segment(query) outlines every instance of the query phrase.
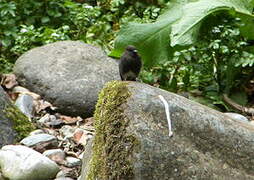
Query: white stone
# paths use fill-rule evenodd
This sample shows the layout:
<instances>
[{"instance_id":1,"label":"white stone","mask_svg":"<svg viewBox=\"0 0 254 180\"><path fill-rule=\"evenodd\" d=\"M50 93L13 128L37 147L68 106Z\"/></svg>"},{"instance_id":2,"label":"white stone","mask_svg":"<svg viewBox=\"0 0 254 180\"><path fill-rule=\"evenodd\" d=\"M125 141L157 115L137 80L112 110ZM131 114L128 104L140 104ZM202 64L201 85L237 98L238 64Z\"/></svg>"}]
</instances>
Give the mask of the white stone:
<instances>
[{"instance_id":1,"label":"white stone","mask_svg":"<svg viewBox=\"0 0 254 180\"><path fill-rule=\"evenodd\" d=\"M67 162L66 166L69 167L73 167L81 165L81 160L77 158L71 157L66 157L66 162Z\"/></svg>"},{"instance_id":2,"label":"white stone","mask_svg":"<svg viewBox=\"0 0 254 180\"><path fill-rule=\"evenodd\" d=\"M59 168L56 163L52 161L48 158L37 152L25 146L19 145L8 145L3 147L0 151L0 166L3 176L12 180L45 180L54 178L60 169Z\"/></svg>"},{"instance_id":3,"label":"white stone","mask_svg":"<svg viewBox=\"0 0 254 180\"><path fill-rule=\"evenodd\" d=\"M58 163L62 164L64 162L65 156L65 152L63 150L59 149L49 149L51 150L47 150L43 152L43 155L49 158L55 162Z\"/></svg>"},{"instance_id":4,"label":"white stone","mask_svg":"<svg viewBox=\"0 0 254 180\"><path fill-rule=\"evenodd\" d=\"M27 137L22 140L21 143L29 147L34 146L37 144L46 142L57 141L57 138L55 136L47 134L43 133L45 134L38 134L30 136Z\"/></svg>"}]
</instances>

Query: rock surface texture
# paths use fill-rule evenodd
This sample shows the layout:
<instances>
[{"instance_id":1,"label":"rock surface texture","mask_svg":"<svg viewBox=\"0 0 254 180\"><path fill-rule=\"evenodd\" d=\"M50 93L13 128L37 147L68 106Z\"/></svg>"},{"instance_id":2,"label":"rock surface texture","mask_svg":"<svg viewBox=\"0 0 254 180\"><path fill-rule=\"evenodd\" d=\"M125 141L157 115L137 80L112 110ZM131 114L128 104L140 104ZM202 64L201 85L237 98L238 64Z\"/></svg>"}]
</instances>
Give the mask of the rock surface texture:
<instances>
[{"instance_id":1,"label":"rock surface texture","mask_svg":"<svg viewBox=\"0 0 254 180\"><path fill-rule=\"evenodd\" d=\"M64 114L87 117L93 113L97 99L98 92L102 89L105 83L112 80L120 79L118 72L118 66L116 61L107 57L101 49L78 41L63 41L50 44L37 48L35 48L27 52L17 60L14 69L14 73L17 75L19 83L32 91L42 95L47 100L59 108L58 110Z\"/></svg>"},{"instance_id":2,"label":"rock surface texture","mask_svg":"<svg viewBox=\"0 0 254 180\"><path fill-rule=\"evenodd\" d=\"M182 97L151 86L135 82L111 82L101 93L97 108L95 114L95 120L96 134L93 147L93 152L87 152L84 155L84 161L81 180L100 179L124 179L145 180L164 179L162 180L185 179L226 179L237 180L242 179L249 180L254 179L254 174L253 170L254 164L254 127L244 122L236 121L221 113ZM173 130L173 136L169 137L168 125L166 117L164 105L158 95L162 95L168 103ZM92 153L92 158L88 163L86 159L89 159Z\"/></svg>"},{"instance_id":3,"label":"rock surface texture","mask_svg":"<svg viewBox=\"0 0 254 180\"><path fill-rule=\"evenodd\" d=\"M0 148L4 145L13 143L14 141L15 136L15 132L13 129L13 123L11 119L7 117L6 111L8 111L7 109L9 105L11 105L10 99L8 97L5 92L0 85Z\"/></svg>"}]
</instances>

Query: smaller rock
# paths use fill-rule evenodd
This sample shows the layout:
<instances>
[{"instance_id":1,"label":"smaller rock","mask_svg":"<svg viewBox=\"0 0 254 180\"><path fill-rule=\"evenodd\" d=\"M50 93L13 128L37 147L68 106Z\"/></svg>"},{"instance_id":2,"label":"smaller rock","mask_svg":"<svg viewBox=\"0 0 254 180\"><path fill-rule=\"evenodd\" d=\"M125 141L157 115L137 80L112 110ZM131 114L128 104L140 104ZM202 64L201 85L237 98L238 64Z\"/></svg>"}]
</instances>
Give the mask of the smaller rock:
<instances>
[{"instance_id":1,"label":"smaller rock","mask_svg":"<svg viewBox=\"0 0 254 180\"><path fill-rule=\"evenodd\" d=\"M58 178L54 179L56 180L75 180L73 178L67 177L60 177Z\"/></svg>"},{"instance_id":2,"label":"smaller rock","mask_svg":"<svg viewBox=\"0 0 254 180\"><path fill-rule=\"evenodd\" d=\"M52 115L50 115L50 122L47 123L48 126L52 126L55 127L63 124L63 121L61 119L57 119L56 116Z\"/></svg>"},{"instance_id":3,"label":"smaller rock","mask_svg":"<svg viewBox=\"0 0 254 180\"><path fill-rule=\"evenodd\" d=\"M44 116L40 118L37 122L42 125L45 124L50 121L50 114L45 114Z\"/></svg>"},{"instance_id":4,"label":"smaller rock","mask_svg":"<svg viewBox=\"0 0 254 180\"><path fill-rule=\"evenodd\" d=\"M20 142L26 146L30 147L35 145L39 143L53 141L57 140L56 139L56 137L48 134L43 133L45 134L39 134L31 136L29 136L23 139L23 140Z\"/></svg>"},{"instance_id":5,"label":"smaller rock","mask_svg":"<svg viewBox=\"0 0 254 180\"><path fill-rule=\"evenodd\" d=\"M19 145L8 145L3 147L0 151L0 165L3 176L9 179L18 180L42 180L55 178L60 169L59 168L56 163L52 161L48 158L37 152L25 146Z\"/></svg>"},{"instance_id":6,"label":"smaller rock","mask_svg":"<svg viewBox=\"0 0 254 180\"><path fill-rule=\"evenodd\" d=\"M42 134L46 132L42 131L44 130L38 129L36 130L35 130L31 132L30 132L29 136L37 135L38 134Z\"/></svg>"},{"instance_id":7,"label":"smaller rock","mask_svg":"<svg viewBox=\"0 0 254 180\"><path fill-rule=\"evenodd\" d=\"M62 166L61 169L62 170L58 172L56 176L56 178L59 178L72 177L76 179L76 178L78 175L79 174L77 169L73 168L68 168L64 166Z\"/></svg>"},{"instance_id":8,"label":"smaller rock","mask_svg":"<svg viewBox=\"0 0 254 180\"><path fill-rule=\"evenodd\" d=\"M51 127L55 127L60 125L64 123L63 122L61 119L57 119L56 116L48 114L45 114L44 116L37 121L41 126Z\"/></svg>"},{"instance_id":9,"label":"smaller rock","mask_svg":"<svg viewBox=\"0 0 254 180\"><path fill-rule=\"evenodd\" d=\"M31 147L37 151L42 152L46 150L47 149L56 148L58 144L57 142L57 138L55 136L47 134L43 133L45 134L38 134L30 136L27 137L23 139L20 143L26 146Z\"/></svg>"},{"instance_id":10,"label":"smaller rock","mask_svg":"<svg viewBox=\"0 0 254 180\"><path fill-rule=\"evenodd\" d=\"M64 164L65 154L63 150L59 149L52 149L50 150L45 150L47 151L43 152L43 156L44 155L49 158L55 162L59 164Z\"/></svg>"},{"instance_id":11,"label":"smaller rock","mask_svg":"<svg viewBox=\"0 0 254 180\"><path fill-rule=\"evenodd\" d=\"M72 138L74 134L75 130L75 128L71 126L67 125L64 125L59 131L64 137L68 138Z\"/></svg>"},{"instance_id":12,"label":"smaller rock","mask_svg":"<svg viewBox=\"0 0 254 180\"><path fill-rule=\"evenodd\" d=\"M68 156L70 157L66 157L66 166L72 168L70 167L81 166L81 160L77 158L72 157Z\"/></svg>"},{"instance_id":13,"label":"smaller rock","mask_svg":"<svg viewBox=\"0 0 254 180\"><path fill-rule=\"evenodd\" d=\"M249 120L244 116L240 114L236 113L226 112L228 113L223 113L225 114L233 119L243 122L249 122Z\"/></svg>"},{"instance_id":14,"label":"smaller rock","mask_svg":"<svg viewBox=\"0 0 254 180\"><path fill-rule=\"evenodd\" d=\"M21 112L25 114L27 117L31 119L33 117L34 111L33 97L29 95L25 94L21 94L17 99L15 103L15 105L19 108Z\"/></svg>"},{"instance_id":15,"label":"smaller rock","mask_svg":"<svg viewBox=\"0 0 254 180\"><path fill-rule=\"evenodd\" d=\"M23 94L31 92L27 89L21 86L15 86L12 91L14 93L18 93L21 94L19 93Z\"/></svg>"}]
</instances>

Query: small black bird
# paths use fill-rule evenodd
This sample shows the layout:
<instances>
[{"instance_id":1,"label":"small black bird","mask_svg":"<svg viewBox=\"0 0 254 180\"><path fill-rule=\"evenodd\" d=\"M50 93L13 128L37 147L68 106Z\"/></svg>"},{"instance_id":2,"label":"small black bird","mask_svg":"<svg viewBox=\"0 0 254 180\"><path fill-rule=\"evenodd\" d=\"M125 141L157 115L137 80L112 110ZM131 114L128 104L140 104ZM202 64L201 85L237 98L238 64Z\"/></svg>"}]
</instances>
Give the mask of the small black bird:
<instances>
[{"instance_id":1,"label":"small black bird","mask_svg":"<svg viewBox=\"0 0 254 180\"><path fill-rule=\"evenodd\" d=\"M121 78L122 81L136 81L136 79L138 76L141 69L142 64L141 59L137 52L136 48L134 46L128 45L130 46L127 46L125 51L123 55L121 56L119 66L119 71Z\"/></svg>"}]
</instances>

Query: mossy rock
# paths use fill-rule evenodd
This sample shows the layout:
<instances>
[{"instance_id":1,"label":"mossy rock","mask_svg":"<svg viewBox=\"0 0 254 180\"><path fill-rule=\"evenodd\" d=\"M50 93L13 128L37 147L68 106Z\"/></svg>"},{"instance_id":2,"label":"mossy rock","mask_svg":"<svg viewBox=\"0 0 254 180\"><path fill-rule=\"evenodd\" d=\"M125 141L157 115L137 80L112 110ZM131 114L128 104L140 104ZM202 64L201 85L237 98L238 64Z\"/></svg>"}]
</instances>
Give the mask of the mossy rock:
<instances>
[{"instance_id":1,"label":"mossy rock","mask_svg":"<svg viewBox=\"0 0 254 180\"><path fill-rule=\"evenodd\" d=\"M124 107L122 106L127 100L130 94L127 88L126 89L127 82L113 81L108 83L105 88L101 91L97 105L94 117L95 117L95 123L96 135L94 140L93 149L93 154L90 166L91 167L86 179L90 180L99 179L103 180L110 179L133 179L133 167L130 162L134 148L138 143L133 135L130 134L126 131L129 121L128 117L124 116L122 112Z\"/></svg>"},{"instance_id":2,"label":"mossy rock","mask_svg":"<svg viewBox=\"0 0 254 180\"><path fill-rule=\"evenodd\" d=\"M19 141L24 138L28 136L31 131L35 130L35 126L29 121L28 117L23 114L15 105L10 104L10 105L5 108L4 112L7 118L8 118L12 121L13 125L13 129L17 132L17 136L15 137L15 141Z\"/></svg>"},{"instance_id":3,"label":"mossy rock","mask_svg":"<svg viewBox=\"0 0 254 180\"><path fill-rule=\"evenodd\" d=\"M12 144L20 140L28 135L31 131L35 129L33 125L25 115L13 104L6 94L4 90L0 87L0 147L7 144Z\"/></svg>"},{"instance_id":4,"label":"mossy rock","mask_svg":"<svg viewBox=\"0 0 254 180\"><path fill-rule=\"evenodd\" d=\"M93 179L106 180L130 179L137 180L170 179L230 179L234 180L243 179L254 180L253 168L254 164L253 158L254 154L254 127L248 124L236 121L219 112L172 93L144 84L136 82L122 82L114 81L110 83L101 91L95 114L95 123L96 135L93 144L91 160L84 164L81 180L95 180ZM159 95L163 96L168 104L173 128L173 136L169 136L169 132L164 103L160 100ZM89 157L84 154L84 159Z\"/></svg>"}]
</instances>

